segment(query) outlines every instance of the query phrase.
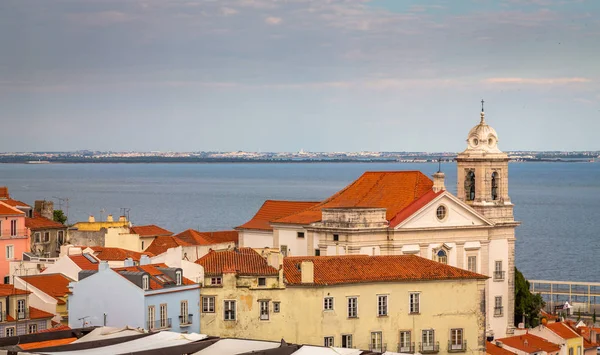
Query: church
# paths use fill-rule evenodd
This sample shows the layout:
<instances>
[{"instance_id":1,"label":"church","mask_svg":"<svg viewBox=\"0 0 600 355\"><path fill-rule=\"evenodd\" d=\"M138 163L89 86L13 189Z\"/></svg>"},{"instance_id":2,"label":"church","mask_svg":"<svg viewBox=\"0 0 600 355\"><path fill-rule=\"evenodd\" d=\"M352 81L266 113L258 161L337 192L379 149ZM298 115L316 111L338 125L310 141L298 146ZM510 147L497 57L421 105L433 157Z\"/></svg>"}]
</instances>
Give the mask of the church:
<instances>
[{"instance_id":1,"label":"church","mask_svg":"<svg viewBox=\"0 0 600 355\"><path fill-rule=\"evenodd\" d=\"M495 130L486 123L483 107L479 123L468 132L467 148L457 156L457 196L445 190L445 174L439 171L430 178L418 171L398 171L366 172L351 184L323 201L266 201L251 220L238 227L240 247L263 248L276 248L287 256L364 254L369 255L390 255L413 254L442 263L480 273L489 277L481 304L486 310L486 335L488 339L506 337L514 333L514 285L515 229L519 224L513 218L513 205L508 194L508 155L498 149L498 136Z\"/></svg>"}]
</instances>

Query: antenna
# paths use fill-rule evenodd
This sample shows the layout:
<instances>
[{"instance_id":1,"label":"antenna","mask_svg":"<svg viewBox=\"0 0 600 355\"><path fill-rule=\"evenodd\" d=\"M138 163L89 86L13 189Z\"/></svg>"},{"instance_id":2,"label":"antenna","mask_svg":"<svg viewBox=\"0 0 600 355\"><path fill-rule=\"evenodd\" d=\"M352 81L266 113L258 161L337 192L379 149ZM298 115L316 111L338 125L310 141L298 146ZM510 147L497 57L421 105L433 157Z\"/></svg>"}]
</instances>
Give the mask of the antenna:
<instances>
[{"instance_id":1,"label":"antenna","mask_svg":"<svg viewBox=\"0 0 600 355\"><path fill-rule=\"evenodd\" d=\"M91 316L85 316L81 318L78 318L78 320L82 321L82 328L85 328L85 323L86 323L85 319L89 318Z\"/></svg>"},{"instance_id":2,"label":"antenna","mask_svg":"<svg viewBox=\"0 0 600 355\"><path fill-rule=\"evenodd\" d=\"M130 221L129 214L129 213L131 209L132 208L122 207L120 209L120 215L121 215L126 217L127 221Z\"/></svg>"},{"instance_id":3,"label":"antenna","mask_svg":"<svg viewBox=\"0 0 600 355\"><path fill-rule=\"evenodd\" d=\"M441 155L438 159L438 172L441 172L441 163L442 159Z\"/></svg>"},{"instance_id":4,"label":"antenna","mask_svg":"<svg viewBox=\"0 0 600 355\"><path fill-rule=\"evenodd\" d=\"M105 210L103 207L100 211L100 215L101 215L100 221L104 221L104 217L103 217Z\"/></svg>"}]
</instances>

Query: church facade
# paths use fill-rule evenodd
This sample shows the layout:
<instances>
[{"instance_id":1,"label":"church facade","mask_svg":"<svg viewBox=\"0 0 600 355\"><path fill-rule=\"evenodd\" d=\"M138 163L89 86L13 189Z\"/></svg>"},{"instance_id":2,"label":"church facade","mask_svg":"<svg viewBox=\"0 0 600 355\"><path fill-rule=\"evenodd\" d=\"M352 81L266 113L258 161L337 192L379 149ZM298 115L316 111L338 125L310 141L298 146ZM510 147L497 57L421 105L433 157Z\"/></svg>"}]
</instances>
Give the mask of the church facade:
<instances>
[{"instance_id":1,"label":"church facade","mask_svg":"<svg viewBox=\"0 0 600 355\"><path fill-rule=\"evenodd\" d=\"M271 203L269 209L261 208L252 220L237 228L240 233L240 247L275 248L288 256L311 255L344 255L348 254L389 255L412 254L489 276L484 292L481 296L481 307L486 310L486 337L501 338L514 333L514 260L515 228L520 224L513 219L513 205L508 195L508 156L497 148L498 134L485 121L485 115L482 109L480 121L468 134L467 149L457 156L457 196L446 191L443 172L437 172L432 179L417 171L401 171L367 172L345 188L320 203L286 202Z\"/></svg>"}]
</instances>

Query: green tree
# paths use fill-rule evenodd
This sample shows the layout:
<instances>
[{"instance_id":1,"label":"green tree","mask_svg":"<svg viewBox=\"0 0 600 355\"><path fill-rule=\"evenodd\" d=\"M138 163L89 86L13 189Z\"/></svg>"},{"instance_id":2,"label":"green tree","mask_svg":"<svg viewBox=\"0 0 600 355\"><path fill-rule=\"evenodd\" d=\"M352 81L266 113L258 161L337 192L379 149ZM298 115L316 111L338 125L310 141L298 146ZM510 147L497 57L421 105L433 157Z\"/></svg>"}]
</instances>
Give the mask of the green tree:
<instances>
[{"instance_id":1,"label":"green tree","mask_svg":"<svg viewBox=\"0 0 600 355\"><path fill-rule=\"evenodd\" d=\"M536 327L539 323L539 314L541 310L545 305L545 303L540 294L532 294L530 291L530 284L524 277L520 271L515 266L515 317L514 321L516 325L525 319L525 327Z\"/></svg>"},{"instance_id":2,"label":"green tree","mask_svg":"<svg viewBox=\"0 0 600 355\"><path fill-rule=\"evenodd\" d=\"M62 224L65 224L67 220L67 218L65 214L64 214L62 210L54 210L53 215L53 220Z\"/></svg>"}]
</instances>

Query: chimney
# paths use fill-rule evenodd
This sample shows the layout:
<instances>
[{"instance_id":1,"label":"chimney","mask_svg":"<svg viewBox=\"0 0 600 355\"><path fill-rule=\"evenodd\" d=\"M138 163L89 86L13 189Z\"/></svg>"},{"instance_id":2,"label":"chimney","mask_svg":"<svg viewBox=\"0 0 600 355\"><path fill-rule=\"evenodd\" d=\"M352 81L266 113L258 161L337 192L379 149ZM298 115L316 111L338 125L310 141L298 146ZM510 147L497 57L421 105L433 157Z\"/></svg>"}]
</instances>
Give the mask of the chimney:
<instances>
[{"instance_id":1,"label":"chimney","mask_svg":"<svg viewBox=\"0 0 600 355\"><path fill-rule=\"evenodd\" d=\"M142 255L140 258L140 265L147 265L151 264L151 261L149 256L147 255Z\"/></svg>"},{"instance_id":2,"label":"chimney","mask_svg":"<svg viewBox=\"0 0 600 355\"><path fill-rule=\"evenodd\" d=\"M89 224L90 223L94 223L95 221L95 217L92 215L90 215L88 219Z\"/></svg>"},{"instance_id":3,"label":"chimney","mask_svg":"<svg viewBox=\"0 0 600 355\"><path fill-rule=\"evenodd\" d=\"M268 265L278 270L280 267L282 263L282 258L280 253L278 252L271 252L267 254L267 261Z\"/></svg>"},{"instance_id":4,"label":"chimney","mask_svg":"<svg viewBox=\"0 0 600 355\"><path fill-rule=\"evenodd\" d=\"M38 214L47 219L48 219L52 220L54 216L53 214L54 210L53 207L53 203L52 201L40 200L36 200L34 203L34 212Z\"/></svg>"},{"instance_id":5,"label":"chimney","mask_svg":"<svg viewBox=\"0 0 600 355\"><path fill-rule=\"evenodd\" d=\"M126 216L120 216L119 218L119 222L127 222L127 220Z\"/></svg>"},{"instance_id":6,"label":"chimney","mask_svg":"<svg viewBox=\"0 0 600 355\"><path fill-rule=\"evenodd\" d=\"M301 262L300 268L301 274L301 282L302 284L309 283L314 283L314 266L313 262L309 260L306 260Z\"/></svg>"},{"instance_id":7,"label":"chimney","mask_svg":"<svg viewBox=\"0 0 600 355\"><path fill-rule=\"evenodd\" d=\"M124 267L130 267L134 266L134 263L133 259L129 257L124 260Z\"/></svg>"},{"instance_id":8,"label":"chimney","mask_svg":"<svg viewBox=\"0 0 600 355\"><path fill-rule=\"evenodd\" d=\"M100 261L100 262L98 266L98 271L102 271L106 270L110 268L108 262L106 261Z\"/></svg>"},{"instance_id":9,"label":"chimney","mask_svg":"<svg viewBox=\"0 0 600 355\"><path fill-rule=\"evenodd\" d=\"M112 214L108 214L110 215L107 215L106 222L112 222L114 221L113 218Z\"/></svg>"},{"instance_id":10,"label":"chimney","mask_svg":"<svg viewBox=\"0 0 600 355\"><path fill-rule=\"evenodd\" d=\"M444 184L445 179L445 175L443 172L439 171L433 174L433 191L437 193L438 192L442 190L445 190L445 182Z\"/></svg>"}]
</instances>

